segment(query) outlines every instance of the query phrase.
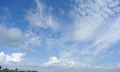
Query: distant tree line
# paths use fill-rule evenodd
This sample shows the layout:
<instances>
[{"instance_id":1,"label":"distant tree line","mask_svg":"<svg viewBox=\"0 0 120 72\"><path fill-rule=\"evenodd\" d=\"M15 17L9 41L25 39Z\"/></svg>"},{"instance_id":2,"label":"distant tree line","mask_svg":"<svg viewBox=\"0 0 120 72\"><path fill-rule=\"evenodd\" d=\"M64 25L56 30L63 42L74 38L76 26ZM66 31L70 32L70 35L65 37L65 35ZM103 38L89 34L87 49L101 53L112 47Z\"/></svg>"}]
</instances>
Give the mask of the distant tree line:
<instances>
[{"instance_id":1,"label":"distant tree line","mask_svg":"<svg viewBox=\"0 0 120 72\"><path fill-rule=\"evenodd\" d=\"M17 68L15 69L7 69L9 68L2 69L2 66L0 66L0 72L37 72L39 71L29 70L18 70Z\"/></svg>"}]
</instances>

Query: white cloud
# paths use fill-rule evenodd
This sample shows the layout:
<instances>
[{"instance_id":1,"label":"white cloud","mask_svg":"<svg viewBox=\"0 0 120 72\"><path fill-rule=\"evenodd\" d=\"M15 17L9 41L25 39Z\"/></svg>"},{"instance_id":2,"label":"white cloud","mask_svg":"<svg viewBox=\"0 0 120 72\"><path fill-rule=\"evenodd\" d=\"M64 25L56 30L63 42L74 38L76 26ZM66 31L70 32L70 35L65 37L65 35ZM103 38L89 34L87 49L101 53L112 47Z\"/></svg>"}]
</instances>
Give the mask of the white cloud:
<instances>
[{"instance_id":1,"label":"white cloud","mask_svg":"<svg viewBox=\"0 0 120 72\"><path fill-rule=\"evenodd\" d=\"M39 64L34 64L28 65L29 63L28 64L24 63L25 64L17 65L15 63L15 67L14 65L13 68L16 67L20 69L24 70L28 69L27 70L32 68L32 70L42 71L47 72L54 72L59 71L66 72L70 71L71 72L77 72L81 71L86 72L97 72L95 71L99 72L103 71L101 72L108 72L106 71L113 72L119 72L119 67L120 69L119 64L119 63L112 65L114 64L106 65L100 65L96 66L98 65L93 65L93 66L89 64L85 64L77 62L70 60L61 60L54 56L49 58L51 59L47 62L41 65Z\"/></svg>"},{"instance_id":2,"label":"white cloud","mask_svg":"<svg viewBox=\"0 0 120 72\"><path fill-rule=\"evenodd\" d=\"M77 49L80 47L76 47L72 48L72 52L75 50L78 55L77 57L80 56L82 61L84 60L86 63L86 61L90 61L90 62L96 58L98 54L102 52L107 50L109 48L114 44L120 40L120 31L119 33L120 26L119 17L115 15L120 11L118 5L120 2L117 0L116 1L112 0L105 0L107 1L102 0L92 1L92 0L84 2L83 0L75 0L75 4L73 8L70 13L72 18L73 18L74 24L74 26L73 30L70 31L73 32L73 37L71 38L72 40L80 42L80 44L87 42L86 46L82 47L82 49ZM66 54L72 53L67 51ZM71 54L70 54L72 59L72 56L75 57ZM90 40L90 44L89 42ZM71 51L71 47L70 50Z\"/></svg>"},{"instance_id":3,"label":"white cloud","mask_svg":"<svg viewBox=\"0 0 120 72\"><path fill-rule=\"evenodd\" d=\"M29 50L27 49L31 50L31 49L39 47L40 49L41 44L41 40L40 36L37 36L39 35L32 33L34 32L29 31L25 33L24 38L25 40L21 47L21 49L25 50Z\"/></svg>"},{"instance_id":4,"label":"white cloud","mask_svg":"<svg viewBox=\"0 0 120 72\"><path fill-rule=\"evenodd\" d=\"M25 18L28 22L29 26L29 30L25 33L25 41L23 45L21 47L22 49L26 49L37 48L35 47L41 48L42 45L41 44L43 41L45 45L46 43L47 48L49 48L49 49L55 46L54 43L55 43L55 39L53 38L54 36L57 37L57 32L61 31L59 29L59 22L57 21L57 17L56 17L51 13L52 11L51 12L52 8L50 11L49 6L48 8L46 4L45 6L42 2L43 1L37 0L35 0L35 2L36 6L34 7L30 7L32 8L28 10L25 16Z\"/></svg>"},{"instance_id":5,"label":"white cloud","mask_svg":"<svg viewBox=\"0 0 120 72\"><path fill-rule=\"evenodd\" d=\"M28 22L29 22L30 26L34 28L34 27L39 28L49 28L54 29L54 30L58 28L58 26L56 25L58 25L55 18L51 15L53 14L49 14L51 13L46 11L47 8L44 6L46 5L44 5L40 2L39 1L39 0L34 1L36 2L37 7L34 9L30 9L26 15L26 17L25 17Z\"/></svg>"},{"instance_id":6,"label":"white cloud","mask_svg":"<svg viewBox=\"0 0 120 72\"><path fill-rule=\"evenodd\" d=\"M62 68L60 67L65 68L72 68L73 67L77 68L78 67L83 68L87 68L91 66L88 64L83 64L73 60L67 59L58 59L57 57L53 56L54 57L50 57L48 62L43 63L42 66L47 67L58 67Z\"/></svg>"},{"instance_id":7,"label":"white cloud","mask_svg":"<svg viewBox=\"0 0 120 72\"><path fill-rule=\"evenodd\" d=\"M82 41L91 39L97 36L96 35L98 36L99 33L101 33L101 30L99 29L103 29L107 26L109 26L109 25L105 23L108 18L109 18L118 11L114 11L113 9L118 9L119 11L118 7L116 7L119 4L119 1L115 1L111 0L112 1L106 0L107 1L100 0L94 1L90 0L92 1L87 1L85 4L84 1L80 0L76 0L76 4L72 10L70 14L72 14L72 16L74 20L75 26L74 25L74 30L73 32L75 40ZM104 23L105 24L107 25L105 27ZM115 7L115 8L113 8L111 7Z\"/></svg>"},{"instance_id":8,"label":"white cloud","mask_svg":"<svg viewBox=\"0 0 120 72\"><path fill-rule=\"evenodd\" d=\"M22 58L25 54L23 53L14 53L10 55L6 55L6 62L20 62Z\"/></svg>"},{"instance_id":9,"label":"white cloud","mask_svg":"<svg viewBox=\"0 0 120 72\"><path fill-rule=\"evenodd\" d=\"M12 48L18 48L22 50L28 50L29 49L30 50L34 48L42 46L41 45L41 41L40 36L39 36L31 31L27 30L27 31L23 33L19 28L13 28L15 27L8 28L3 25L0 25L0 44L1 46L5 46L6 48L6 46Z\"/></svg>"},{"instance_id":10,"label":"white cloud","mask_svg":"<svg viewBox=\"0 0 120 72\"><path fill-rule=\"evenodd\" d=\"M0 52L0 62L4 60L5 55L4 52Z\"/></svg>"},{"instance_id":11,"label":"white cloud","mask_svg":"<svg viewBox=\"0 0 120 72\"><path fill-rule=\"evenodd\" d=\"M79 64L84 66L84 64L84 63L88 63L88 65L85 64L87 66L89 66L89 62L90 63L95 61L98 59L102 59L98 57L98 53L99 54L105 51L118 41L119 41L120 37L120 33L119 17L116 16L116 12L117 13L120 11L118 7L117 6L119 3L119 1L107 0L106 1L102 0L92 1L92 0L84 2L83 0L75 0L75 6L71 10L70 14L71 14L74 22L70 28L66 26L65 28L61 28L61 29L63 32L63 36L61 39L56 39L59 40L55 44L57 43L61 43L56 45L60 45L61 50L59 54L61 59L63 58L68 59L68 58L75 59L83 64ZM52 28L52 29L58 25L55 24L57 24L55 19L53 19L53 16L45 11L46 9L45 5L44 5L37 0L36 1L37 7L34 9L30 9L26 15L26 19L27 19L30 25L34 30L36 28L34 27L45 28ZM33 46L34 49L34 46L40 46L41 44L39 32L38 35L33 33L28 33L28 37L26 34L26 41L24 47L29 48ZM73 61L67 62L66 60L65 62L55 57L52 57L45 65L66 65L70 65L70 67L73 66L76 61L75 62ZM78 42L72 47L65 45L65 42L72 41ZM52 40L48 40L48 41L46 44L50 46L54 45L54 40L55 39L50 39ZM81 45L85 43L86 42L85 46L83 46ZM104 56L100 56L101 58L106 57ZM48 39L45 37L44 37L44 38ZM69 39L69 38L72 39L70 40ZM79 58L74 58L77 57ZM68 38L66 37L70 37ZM65 30L62 30L63 29ZM71 31L68 31L69 30ZM63 38L63 41L62 39Z\"/></svg>"},{"instance_id":12,"label":"white cloud","mask_svg":"<svg viewBox=\"0 0 120 72\"><path fill-rule=\"evenodd\" d=\"M73 8L70 13L72 16L74 22L70 28L66 25L65 28L61 28L63 37L59 39L60 38L55 38L55 39L50 36L52 38L43 37L42 38L40 37L42 34L48 35L44 33L40 33L39 29L38 30L36 28L53 29L57 29L58 27L58 21L57 23L55 18L48 12L46 12L46 6L42 4L39 0L36 0L37 7L34 10L33 8L28 11L25 18L26 18L30 25L31 29L24 34L24 42L21 48L24 49L30 50L31 49L39 47L40 49L42 40L46 40L43 42L51 48L56 45L57 48L56 49L61 53L57 54L61 56L58 58L54 56L49 58L49 61L44 63L43 66L51 67L62 67L67 68L78 67L82 68L87 67L87 68L91 67L90 62L91 64L93 63L94 64L96 60L106 57L104 56L99 56L98 58L98 54L104 52L114 44L120 40L120 22L119 20L120 18L116 16L116 13L119 12L119 8L116 6L120 3L119 2L111 0L105 0L107 1L102 0L92 1L92 0L84 2L81 2L84 0L75 0L76 2L75 6ZM1 26L0 27L0 41L1 39L0 43L8 44L12 45L16 45L22 41L23 39L23 35L21 31L17 28L8 28L8 29ZM0 55L0 61L2 61L4 60L8 62L17 62L21 61L21 57L25 56L24 55L19 53L20 54L14 53L10 55L6 54L3 52L1 52ZM104 68L104 66L94 66L97 68ZM75 42L70 43L71 40ZM85 41L87 43L84 45ZM52 49L50 49L54 51L51 52L54 52L55 51ZM37 30L37 31L34 32L34 30ZM70 41L69 38L71 39ZM68 41L68 45L67 43Z\"/></svg>"},{"instance_id":13,"label":"white cloud","mask_svg":"<svg viewBox=\"0 0 120 72\"><path fill-rule=\"evenodd\" d=\"M65 60L61 59L57 59L59 58L53 56L53 57L48 58L51 59L49 61L44 63L41 65L39 66L42 67L47 67L48 68L49 67L54 69L57 68L70 69L74 69L75 67L75 69L79 68L80 70L83 69L87 69L85 68L90 69L94 69L92 70L101 69L108 69L106 70L115 69L119 69L120 68L120 64L119 63L111 64L105 65L107 64L100 65L96 65L92 64L84 63L79 62L67 59Z\"/></svg>"},{"instance_id":14,"label":"white cloud","mask_svg":"<svg viewBox=\"0 0 120 72\"><path fill-rule=\"evenodd\" d=\"M10 55L3 53L5 52L0 52L0 61L2 64L12 62L21 62L23 57L25 56L25 53L13 53Z\"/></svg>"},{"instance_id":15,"label":"white cloud","mask_svg":"<svg viewBox=\"0 0 120 72\"><path fill-rule=\"evenodd\" d=\"M7 28L4 26L0 25L0 45L3 45L12 47L16 47L20 45L24 39L24 37L22 31L18 28Z\"/></svg>"},{"instance_id":16,"label":"white cloud","mask_svg":"<svg viewBox=\"0 0 120 72\"><path fill-rule=\"evenodd\" d=\"M56 64L60 62L61 61L57 59L59 58L53 56L53 57L48 58L51 60L47 62L42 65L49 66Z\"/></svg>"},{"instance_id":17,"label":"white cloud","mask_svg":"<svg viewBox=\"0 0 120 72\"><path fill-rule=\"evenodd\" d=\"M106 52L107 48L108 50L109 48L120 40L120 31L119 33L120 29L120 24L119 17L117 18L114 20L113 19L111 23L108 23L112 25L102 34L95 39L92 44L87 47L89 48L85 48L80 52L83 53L85 55L89 54L88 55L90 56L88 60L87 58L85 59L91 62L94 62L92 61L98 59L97 55L98 57L98 54Z\"/></svg>"}]
</instances>

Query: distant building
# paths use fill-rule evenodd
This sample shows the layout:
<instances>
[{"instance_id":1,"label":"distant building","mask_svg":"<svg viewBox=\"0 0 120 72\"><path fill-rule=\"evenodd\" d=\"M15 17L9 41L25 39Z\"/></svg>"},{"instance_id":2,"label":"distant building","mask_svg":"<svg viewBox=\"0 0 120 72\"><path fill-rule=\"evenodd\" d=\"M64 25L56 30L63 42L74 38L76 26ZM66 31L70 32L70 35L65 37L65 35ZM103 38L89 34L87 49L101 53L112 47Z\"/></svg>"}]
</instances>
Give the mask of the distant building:
<instances>
[{"instance_id":1,"label":"distant building","mask_svg":"<svg viewBox=\"0 0 120 72\"><path fill-rule=\"evenodd\" d=\"M0 69L2 69L2 66L0 66Z\"/></svg>"}]
</instances>

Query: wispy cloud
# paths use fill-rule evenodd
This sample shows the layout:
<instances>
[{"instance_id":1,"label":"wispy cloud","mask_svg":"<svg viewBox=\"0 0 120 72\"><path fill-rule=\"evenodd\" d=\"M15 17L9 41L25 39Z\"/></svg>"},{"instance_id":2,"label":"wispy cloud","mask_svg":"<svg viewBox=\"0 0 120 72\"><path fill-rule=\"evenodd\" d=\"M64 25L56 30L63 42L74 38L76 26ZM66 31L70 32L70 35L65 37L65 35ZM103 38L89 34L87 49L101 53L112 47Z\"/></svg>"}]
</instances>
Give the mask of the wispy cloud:
<instances>
[{"instance_id":1,"label":"wispy cloud","mask_svg":"<svg viewBox=\"0 0 120 72\"><path fill-rule=\"evenodd\" d=\"M37 35L30 31L29 31L25 33L24 36L24 41L22 45L19 47L23 50L31 50L38 47L40 48L41 44L41 38Z\"/></svg>"},{"instance_id":2,"label":"wispy cloud","mask_svg":"<svg viewBox=\"0 0 120 72\"><path fill-rule=\"evenodd\" d=\"M118 0L117 1L109 0L105 1L101 0L93 1L94 0L84 2L83 0L76 0L74 6L73 4L73 9L71 9L70 16L71 14L71 18L73 18L73 30L71 30L71 33L73 33L68 35L72 35L72 36L71 40L76 42L77 43L76 46L68 48L66 51L65 50L61 52L64 52L63 55L61 56L66 56L67 59L67 56L72 57L70 58L74 58L76 56L76 59L81 60L79 61L87 63L85 62L91 63L91 61L94 65L94 60L99 59L98 55L102 53L104 56L105 51L120 40L120 31L119 33L120 26L119 17L117 16L119 11L119 6L118 6L120 3ZM85 46L83 45L81 44L85 44ZM73 55L74 54L75 54L77 55ZM64 53L66 54L64 55Z\"/></svg>"},{"instance_id":3,"label":"wispy cloud","mask_svg":"<svg viewBox=\"0 0 120 72\"><path fill-rule=\"evenodd\" d=\"M31 27L42 28L48 28L55 29L59 26L57 26L57 22L56 22L54 17L53 16L48 9L48 13L47 10L45 9L47 9L45 5L38 0L35 0L36 4L36 8L33 9L33 8L28 11L28 14L27 12L25 19L26 17L26 19L29 23Z\"/></svg>"},{"instance_id":4,"label":"wispy cloud","mask_svg":"<svg viewBox=\"0 0 120 72\"><path fill-rule=\"evenodd\" d=\"M57 35L59 30L59 25L58 23L60 22L57 22L57 18L53 15L52 14L50 10L47 6L48 5L43 4L40 0L35 0L35 5L37 6L33 7L30 7L32 8L28 10L25 16L25 20L27 20L29 25L28 26L29 28L24 35L25 35L24 38L25 36L25 41L21 48L25 49L29 49L32 48L32 49L36 48L40 48L44 45L41 44L45 44L47 48L48 47L52 47L55 45L52 43L56 43L54 41L56 40L53 38L59 36Z\"/></svg>"},{"instance_id":5,"label":"wispy cloud","mask_svg":"<svg viewBox=\"0 0 120 72\"><path fill-rule=\"evenodd\" d=\"M119 3L119 1L112 1L114 0L108 1L109 0L105 1L101 0L100 2L100 0L94 1L93 0L84 2L85 1L79 0L74 1L76 2L76 4L70 14L74 15L73 16L74 22L75 23L74 30L75 28L74 33L74 35L75 39L80 41L80 40L84 41L82 40L88 40L94 38L95 38L96 34L97 36L102 30L103 32L104 27L106 29L105 27L109 27L110 24L106 23L106 21L112 17L113 15L114 17L117 11L118 12L119 10L119 9L116 11L117 10L113 10L119 8L117 6ZM113 8L114 7L116 8Z\"/></svg>"},{"instance_id":6,"label":"wispy cloud","mask_svg":"<svg viewBox=\"0 0 120 72\"><path fill-rule=\"evenodd\" d=\"M56 52L56 56L55 56L48 55L50 56L48 61L41 64L34 64L37 62L31 62L31 64L36 65L37 65L46 69L47 68L51 67L55 68L56 67L64 69L70 68L74 71L72 72L78 71L79 72L77 68L95 68L95 69L107 67L105 68L115 68L112 66L114 66L119 69L119 64L108 66L106 65L101 66L94 64L100 60L101 59L105 57L106 57L105 53L109 48L120 40L120 20L119 22L120 17L116 15L118 15L120 11L120 10L119 6L120 2L119 0L113 1L115 0L105 0L107 1L101 0L85 0L87 1L81 0L71 0L75 2L72 5L70 12L68 12L70 16L69 16L73 23L65 25L60 23L63 23L56 20L57 16L55 16L48 10L47 5L43 4L40 0L35 0L36 6L27 11L25 18L28 22L28 28L24 33L18 28L7 28L3 26L0 26L0 45L4 44L8 46L10 45L15 46L20 44L20 48L22 49L29 50L33 49L38 50L44 48L46 48L42 50L46 50L46 54L43 58L47 56L48 49L49 51L50 49L50 53L54 53L51 55L55 55ZM21 56L24 56L24 54L14 54L14 53L10 55L6 54L3 52L1 52L0 55L2 62L4 58L8 61L12 61L17 62L21 61ZM17 55L20 58L16 58ZM40 54L39 52L35 54ZM63 72L67 72L65 71L63 70ZM82 70L85 72L88 72L86 71ZM64 13L63 11L61 14Z\"/></svg>"},{"instance_id":7,"label":"wispy cloud","mask_svg":"<svg viewBox=\"0 0 120 72\"><path fill-rule=\"evenodd\" d=\"M117 15L119 12L120 11L118 6L120 2L117 0L116 1L110 0L111 1L107 0L106 1L100 0L95 1L93 0L84 2L83 0L75 0L72 9L71 7L70 16L72 20L73 18L73 24L72 22L69 26L65 25L65 27L61 25L60 27L59 25L60 23L55 20L53 15L47 12L46 11L46 6L37 0L36 1L36 8L34 9L30 9L26 15L26 19L27 19L31 27L34 29L38 28L36 32L35 32L32 30L31 30L34 34L38 35L37 40L42 35L43 35L42 40L48 40L43 42L47 45L54 45L53 42L58 47L57 50L59 51L58 55L59 55L61 60L69 59L77 61L83 63L95 63L92 61L96 61L97 59L101 59L97 56L102 53L104 55L104 52L113 45L120 40L120 33L119 31L120 27L119 22L119 18ZM54 30L52 30L49 34L45 32L43 33L40 32L41 28L46 30L47 31L51 29L57 28L59 26L58 30L56 31L61 32L60 35L60 37L54 38L54 37ZM40 41L37 41L39 44L40 45ZM106 56L101 56L101 57L105 57ZM50 42L47 41L50 40ZM53 50L52 52L54 52Z\"/></svg>"}]
</instances>

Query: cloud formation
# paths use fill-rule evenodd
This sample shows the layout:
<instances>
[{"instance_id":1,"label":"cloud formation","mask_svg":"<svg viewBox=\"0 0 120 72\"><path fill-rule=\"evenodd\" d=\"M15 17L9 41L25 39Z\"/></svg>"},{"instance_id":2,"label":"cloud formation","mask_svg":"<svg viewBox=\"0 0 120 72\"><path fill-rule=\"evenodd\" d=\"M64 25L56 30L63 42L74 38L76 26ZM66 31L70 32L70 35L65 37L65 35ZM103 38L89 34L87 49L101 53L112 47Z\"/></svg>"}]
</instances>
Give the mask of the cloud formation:
<instances>
[{"instance_id":1,"label":"cloud formation","mask_svg":"<svg viewBox=\"0 0 120 72\"><path fill-rule=\"evenodd\" d=\"M13 62L18 63L16 62L21 62L23 57L25 56L25 53L12 53L11 55L7 54L3 53L5 52L0 52L0 63L4 64L5 63Z\"/></svg>"},{"instance_id":2,"label":"cloud formation","mask_svg":"<svg viewBox=\"0 0 120 72\"><path fill-rule=\"evenodd\" d=\"M22 31L18 28L7 28L4 26L0 25L0 45L2 45L10 47L17 47L21 44L24 39L24 36Z\"/></svg>"},{"instance_id":3,"label":"cloud formation","mask_svg":"<svg viewBox=\"0 0 120 72\"><path fill-rule=\"evenodd\" d=\"M61 24L54 19L53 20L53 15L47 12L46 11L46 6L37 0L36 1L36 8L34 9L30 9L26 15L26 18L32 28L36 30L30 30L35 34L39 36L37 37L42 37L41 41L42 43L42 40L51 40L50 43L56 43L52 45L56 45L58 47L57 50L59 51L58 55L59 55L61 60L59 61L56 57L55 60L56 61L62 63L62 62L60 61L65 59L69 60L70 59L76 62L77 61L81 63L83 63L94 64L94 61L99 61L99 56L97 55L101 54L101 55L101 57L105 57L105 56L102 56L102 53L104 55L105 51L108 49L117 42L119 41L120 37L119 28L120 30L119 22L119 18L117 15L117 14L120 10L118 6L120 2L117 0L116 1L110 0L105 0L107 1L102 0L98 0L96 1L92 0L84 2L83 0L75 0L73 6L70 11L69 13L71 18L73 21L74 22L69 25L62 25L62 23L60 27L57 31L62 33L58 34L57 34L57 38L54 37L55 34L54 31L55 30L49 31L50 30L57 26L55 25ZM52 62L54 63L54 60L51 59L48 63L48 64ZM43 42L47 45L48 42L46 41ZM56 42L55 38L56 39L58 40ZM37 29L35 28L36 26L37 28ZM47 33L48 30L49 33ZM53 52L55 51L50 51ZM62 36L59 36L60 35ZM38 41L38 38L37 39ZM39 43L40 45L40 42Z\"/></svg>"},{"instance_id":4,"label":"cloud formation","mask_svg":"<svg viewBox=\"0 0 120 72\"><path fill-rule=\"evenodd\" d=\"M20 45L21 49L26 50L32 50L33 49L41 46L41 38L37 35L30 31L27 31L24 35L24 42L21 46Z\"/></svg>"},{"instance_id":5,"label":"cloud formation","mask_svg":"<svg viewBox=\"0 0 120 72\"><path fill-rule=\"evenodd\" d=\"M102 1L98 0L96 1L92 0L84 2L83 0L76 0L75 3L74 7L71 12L70 15L71 13L74 20L75 25L74 28L75 29L73 34L74 34L75 39L81 41L88 40L96 37L97 35L98 37L98 34L105 31L105 29L109 28L109 27L111 24L108 25L108 21L109 23L111 18L112 17L116 16L116 14L119 10L119 8L117 7L119 3L119 1L117 0L118 1L108 0L105 1L101 0Z\"/></svg>"},{"instance_id":6,"label":"cloud formation","mask_svg":"<svg viewBox=\"0 0 120 72\"><path fill-rule=\"evenodd\" d=\"M79 63L79 62L68 59L62 60L64 59L58 59L57 57L53 56L54 57L50 57L48 62L42 64L43 67L53 67L66 68L78 68L76 67L85 68L83 67L88 68L90 67L90 65Z\"/></svg>"},{"instance_id":7,"label":"cloud formation","mask_svg":"<svg viewBox=\"0 0 120 72\"><path fill-rule=\"evenodd\" d=\"M55 29L59 26L57 26L57 21L56 23L54 16L53 18L52 13L51 15L49 9L47 13L47 10L45 9L47 9L45 5L38 0L35 0L36 4L36 8L33 8L28 11L25 18L26 18L26 19L29 23L31 27L42 28L48 28Z\"/></svg>"},{"instance_id":8,"label":"cloud formation","mask_svg":"<svg viewBox=\"0 0 120 72\"><path fill-rule=\"evenodd\" d=\"M107 1L101 0L96 0L98 1L92 0L84 2L83 0L75 0L75 4L74 4L72 9L71 10L70 15L72 19L73 17L73 30L69 30L73 33L68 35L72 35L71 41L72 40L76 42L75 47L73 42L73 46L65 50L67 51L62 51L63 53L63 55L61 53L61 56L64 56L67 55L63 58L71 57L69 58L74 58L85 63L91 63L91 61L94 65L94 60L99 59L99 56L97 55L101 54L101 55L105 53L109 48L120 40L120 35L119 31L120 27L119 17L117 15L120 10L118 5L120 4L119 0L113 1L115 0L105 0ZM84 45L85 43L85 47ZM72 51L71 49L72 47Z\"/></svg>"},{"instance_id":9,"label":"cloud formation","mask_svg":"<svg viewBox=\"0 0 120 72\"><path fill-rule=\"evenodd\" d=\"M102 59L107 56L105 53L110 47L120 41L120 23L118 14L120 10L119 6L120 2L119 0L113 1L115 0L105 0L107 1L101 0L85 0L87 1L81 0L70 0L74 2L70 10L70 12L68 12L69 16L72 20L72 22L73 23L64 25L65 24L60 24L63 23L56 20L57 16L53 15L48 9L47 5L44 5L41 1L37 0L35 0L36 6L28 10L25 16L25 18L28 22L28 29L23 33L19 28L15 28L11 27L12 28L7 28L3 26L0 26L0 43L1 45L12 46L17 46L19 45L22 51L24 49L28 51L32 49L36 50L36 52L38 52L36 56L37 57L41 54L40 52L44 53L44 58L49 57L47 62L45 62L41 64L34 64L37 62L31 62L31 64L40 66L41 67L47 71L43 71L45 72L52 72L57 71L66 72L70 71L67 69L71 69L71 72L79 72L79 70L85 69L87 68L94 72L98 71L100 69L109 68L109 70L113 68L120 68L120 64L118 63L114 65L114 63L110 64L111 65L96 65L97 62L99 64L99 59ZM0 52L0 61L2 62L3 60L7 62L20 62L22 57L26 54L22 53L14 53L10 55L3 53L5 52ZM88 72L89 70L88 71L84 70L82 71L84 72ZM43 50L43 51L39 51L39 50ZM51 55L48 54L51 53ZM39 58L35 58L38 59L40 59ZM54 68L52 69L49 68ZM113 72L115 71L114 69Z\"/></svg>"}]
</instances>

